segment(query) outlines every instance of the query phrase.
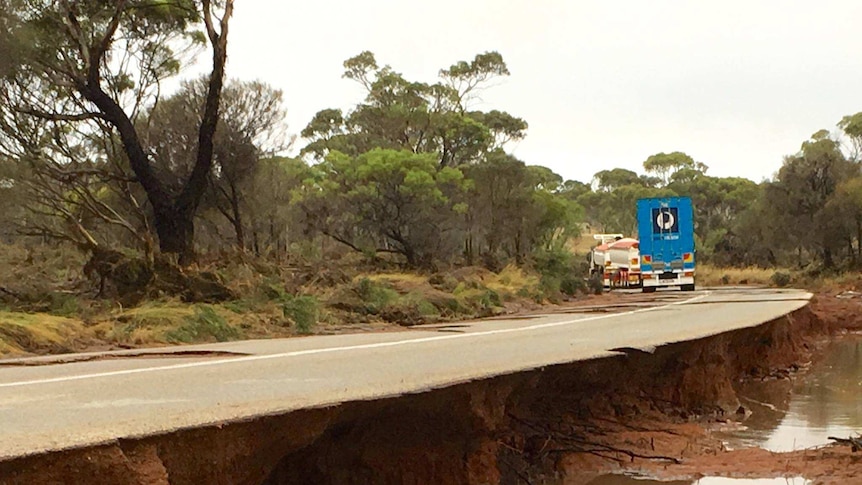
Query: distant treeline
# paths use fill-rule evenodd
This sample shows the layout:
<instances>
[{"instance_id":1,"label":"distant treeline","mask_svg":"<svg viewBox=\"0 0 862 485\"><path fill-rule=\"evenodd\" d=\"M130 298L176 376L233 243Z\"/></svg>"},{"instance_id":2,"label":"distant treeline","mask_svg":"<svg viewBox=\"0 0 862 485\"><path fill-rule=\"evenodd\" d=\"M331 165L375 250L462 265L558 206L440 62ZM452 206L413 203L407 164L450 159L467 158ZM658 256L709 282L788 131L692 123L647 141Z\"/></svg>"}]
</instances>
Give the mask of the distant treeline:
<instances>
[{"instance_id":1,"label":"distant treeline","mask_svg":"<svg viewBox=\"0 0 862 485\"><path fill-rule=\"evenodd\" d=\"M477 94L510 73L500 53L486 52L441 70L433 83L409 80L365 51L344 62L344 77L361 85L365 95L351 110L325 109L316 114L297 139L286 136L284 94L264 82L231 80L225 73L226 30L233 1L142 8L141 2L38 5L27 1L8 4L0 16L0 52L5 59L0 90L0 223L7 239L67 240L84 251L108 248L145 254L176 254L184 265L203 253L220 253L235 249L264 256L330 257L351 252L423 269L447 264L481 264L497 270L508 263L530 264L560 273L577 271L568 243L586 227L605 232L635 233L635 200L645 196L690 195L696 207L696 232L700 259L722 265L853 267L862 259L862 182L859 171L862 113L844 118L838 125L846 146L826 131L817 132L784 162L774 179L759 184L743 178L711 177L706 165L681 152L654 154L643 161L644 175L620 168L598 172L590 184L565 179L544 166L524 163L507 152L507 145L526 136L528 122L504 111L475 109ZM160 83L181 71L188 54L208 45L214 57L212 72L168 96L161 95ZM295 143L303 144L298 158L278 156Z\"/></svg>"}]
</instances>

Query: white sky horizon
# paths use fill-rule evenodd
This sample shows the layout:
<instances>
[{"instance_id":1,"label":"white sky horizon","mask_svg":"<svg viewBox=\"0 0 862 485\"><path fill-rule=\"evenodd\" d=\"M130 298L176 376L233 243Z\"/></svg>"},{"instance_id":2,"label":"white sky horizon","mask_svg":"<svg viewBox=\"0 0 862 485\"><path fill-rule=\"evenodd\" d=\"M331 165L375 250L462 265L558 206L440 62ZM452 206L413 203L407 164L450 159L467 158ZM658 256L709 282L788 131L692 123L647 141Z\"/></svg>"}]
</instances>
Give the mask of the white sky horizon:
<instances>
[{"instance_id":1,"label":"white sky horizon","mask_svg":"<svg viewBox=\"0 0 862 485\"><path fill-rule=\"evenodd\" d=\"M411 80L434 82L440 69L492 49L501 53L512 74L485 92L478 109L501 109L529 122L526 139L507 148L527 164L547 166L565 178L589 182L596 171L620 167L643 173L642 162L657 152L683 151L709 166L710 176L743 176L759 182L776 174L784 156L798 152L800 144L821 128L833 131L842 117L862 110L862 63L852 61L860 43L857 24L862 18L862 3L845 0L803 1L733 0L712 3L675 0L588 2L577 0L441 0L423 3L391 0L292 2L260 0L237 3L229 31L227 77L245 80L257 79L283 90L289 133L298 134L317 111L327 108L349 109L364 98L360 86L342 77L344 60L369 49L381 65L388 64ZM203 53L195 70L208 69L209 53Z\"/></svg>"}]
</instances>

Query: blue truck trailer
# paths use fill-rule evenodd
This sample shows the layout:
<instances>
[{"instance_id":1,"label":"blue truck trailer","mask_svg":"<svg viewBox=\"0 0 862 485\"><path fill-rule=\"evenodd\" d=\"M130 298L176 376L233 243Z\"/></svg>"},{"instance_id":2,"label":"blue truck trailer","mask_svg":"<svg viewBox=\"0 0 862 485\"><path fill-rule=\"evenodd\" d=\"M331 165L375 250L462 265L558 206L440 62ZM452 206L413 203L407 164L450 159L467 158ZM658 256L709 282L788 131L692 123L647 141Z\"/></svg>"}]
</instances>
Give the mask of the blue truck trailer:
<instances>
[{"instance_id":1,"label":"blue truck trailer","mask_svg":"<svg viewBox=\"0 0 862 485\"><path fill-rule=\"evenodd\" d=\"M679 287L684 291L695 291L695 253L693 207L690 197L641 198L637 202L638 235L640 250L642 286L642 291L646 293L653 292L660 287Z\"/></svg>"}]
</instances>

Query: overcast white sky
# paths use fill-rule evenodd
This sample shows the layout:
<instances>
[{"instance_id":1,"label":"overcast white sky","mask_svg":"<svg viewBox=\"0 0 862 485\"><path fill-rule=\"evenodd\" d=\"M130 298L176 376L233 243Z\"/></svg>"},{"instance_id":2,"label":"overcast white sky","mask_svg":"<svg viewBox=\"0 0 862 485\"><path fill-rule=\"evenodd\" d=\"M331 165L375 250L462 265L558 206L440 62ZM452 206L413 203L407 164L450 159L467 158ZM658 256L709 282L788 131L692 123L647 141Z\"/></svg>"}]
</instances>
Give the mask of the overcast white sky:
<instances>
[{"instance_id":1,"label":"overcast white sky","mask_svg":"<svg viewBox=\"0 0 862 485\"><path fill-rule=\"evenodd\" d=\"M342 61L366 49L374 52L380 64L388 64L411 80L434 81L439 69L488 50L500 51L512 74L483 95L482 109L502 109L529 122L528 138L512 148L516 156L528 163L548 166L566 178L588 181L597 170L621 166L641 172L641 163L653 153L681 150L710 166L710 174L720 176L740 175L759 181L778 170L783 156L797 151L802 141L821 128L833 129L842 116L862 111L861 2L857 0L791 1L726 0L719 2L653 0L605 1L557 0L313 0L294 2L279 0L238 0L229 35L228 76L247 80L260 79L284 91L291 133L298 133L320 108L348 108L363 98L359 88L342 77Z\"/></svg>"}]
</instances>

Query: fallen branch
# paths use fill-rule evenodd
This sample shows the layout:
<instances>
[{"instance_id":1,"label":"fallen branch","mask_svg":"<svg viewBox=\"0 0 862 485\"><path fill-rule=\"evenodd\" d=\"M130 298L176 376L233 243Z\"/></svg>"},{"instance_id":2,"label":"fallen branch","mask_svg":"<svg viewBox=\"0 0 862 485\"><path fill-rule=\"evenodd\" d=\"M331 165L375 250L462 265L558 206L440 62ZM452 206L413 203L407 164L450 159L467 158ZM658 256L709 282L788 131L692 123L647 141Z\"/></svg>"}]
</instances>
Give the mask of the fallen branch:
<instances>
[{"instance_id":1,"label":"fallen branch","mask_svg":"<svg viewBox=\"0 0 862 485\"><path fill-rule=\"evenodd\" d=\"M27 299L22 295L18 293L1 286L0 287L0 293L2 293L10 296L20 301L26 301Z\"/></svg>"},{"instance_id":2,"label":"fallen branch","mask_svg":"<svg viewBox=\"0 0 862 485\"><path fill-rule=\"evenodd\" d=\"M851 452L856 452L862 450L862 436L858 437L839 438L831 436L827 438L834 441L839 444L848 445L851 447Z\"/></svg>"},{"instance_id":3,"label":"fallen branch","mask_svg":"<svg viewBox=\"0 0 862 485\"><path fill-rule=\"evenodd\" d=\"M548 454L557 453L587 453L614 460L620 462L623 461L604 454L609 453L617 453L627 455L633 462L635 458L639 459L665 461L671 462L675 464L679 464L683 463L680 459L672 457L660 455L646 455L619 448L612 447L595 443L588 444L597 448L591 449L574 447L564 448L558 448L546 451Z\"/></svg>"}]
</instances>

